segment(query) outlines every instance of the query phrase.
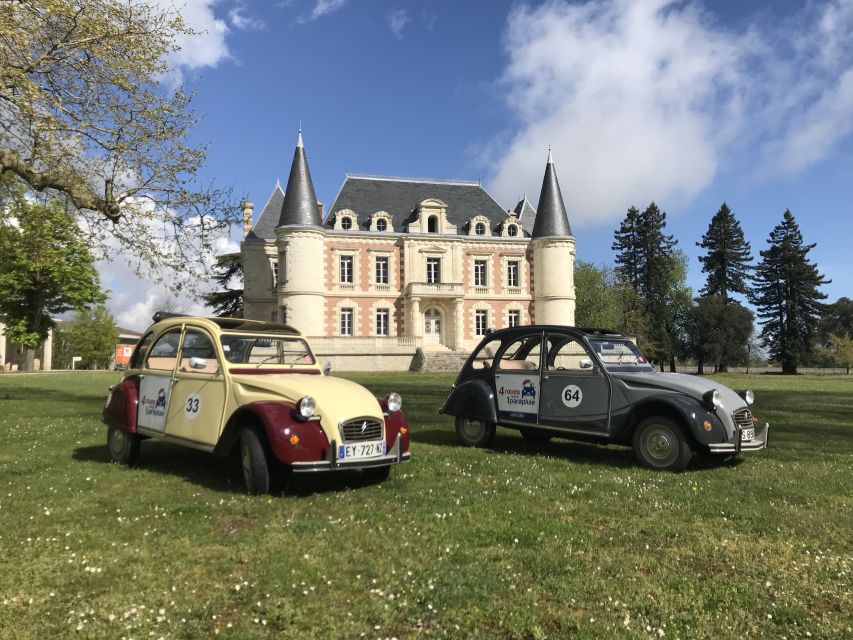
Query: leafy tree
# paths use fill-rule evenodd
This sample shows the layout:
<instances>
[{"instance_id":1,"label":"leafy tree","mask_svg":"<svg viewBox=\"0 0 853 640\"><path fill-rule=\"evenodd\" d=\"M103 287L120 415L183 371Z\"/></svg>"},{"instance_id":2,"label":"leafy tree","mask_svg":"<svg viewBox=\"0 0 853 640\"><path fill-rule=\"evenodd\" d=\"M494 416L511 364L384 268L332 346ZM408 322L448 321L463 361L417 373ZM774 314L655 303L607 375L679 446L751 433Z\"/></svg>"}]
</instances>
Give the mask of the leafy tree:
<instances>
[{"instance_id":1,"label":"leafy tree","mask_svg":"<svg viewBox=\"0 0 853 640\"><path fill-rule=\"evenodd\" d=\"M825 306L821 318L818 331L819 335L819 342L825 346L830 345L830 335L843 336L849 336L853 337L853 300L846 297L841 297L834 303Z\"/></svg>"},{"instance_id":2,"label":"leafy tree","mask_svg":"<svg viewBox=\"0 0 853 640\"><path fill-rule=\"evenodd\" d=\"M752 258L750 244L746 241L740 224L725 202L713 217L706 233L697 245L706 250L706 255L699 257L703 272L707 274L706 286L700 291L700 296L720 296L727 304L731 293L747 294L750 268L749 264Z\"/></svg>"},{"instance_id":3,"label":"leafy tree","mask_svg":"<svg viewBox=\"0 0 853 640\"><path fill-rule=\"evenodd\" d=\"M161 81L170 75L166 56L179 49L177 39L191 33L175 9L154 0L94 0L85 2L64 0L5 0L0 8L0 174L13 174L32 190L60 196L71 211L78 211L88 223L91 242L105 242L110 234L124 247L156 270L168 266L194 280L192 269L210 249L211 237L238 220L228 189L198 186L197 172L206 158L206 149L187 142L197 118L189 107L191 97L182 90L168 91ZM164 248L164 236L175 246Z\"/></svg>"},{"instance_id":4,"label":"leafy tree","mask_svg":"<svg viewBox=\"0 0 853 640\"><path fill-rule=\"evenodd\" d=\"M4 208L0 209L0 317L6 325L6 334L11 340L25 347L24 370L32 370L35 349L45 341L48 332L55 324L51 316L76 308L103 301L106 297L101 291L93 257L88 250L82 233L74 221L56 201L44 204L29 203L19 191L16 197L7 201Z\"/></svg>"},{"instance_id":5,"label":"leafy tree","mask_svg":"<svg viewBox=\"0 0 853 640\"><path fill-rule=\"evenodd\" d=\"M109 368L114 355L119 336L114 318L105 305L102 304L76 311L73 321L62 328L62 332L67 341L68 349L71 356L78 356L82 358L79 367L89 369Z\"/></svg>"},{"instance_id":6,"label":"leafy tree","mask_svg":"<svg viewBox=\"0 0 853 640\"><path fill-rule=\"evenodd\" d=\"M846 368L846 373L850 375L850 368L853 363L853 337L846 335L840 336L832 334L829 339L830 343L829 350L831 352L833 361L837 364Z\"/></svg>"},{"instance_id":7,"label":"leafy tree","mask_svg":"<svg viewBox=\"0 0 853 640\"><path fill-rule=\"evenodd\" d=\"M816 244L805 245L798 225L790 210L786 210L781 223L771 231L768 241L768 248L760 252L762 260L756 269L755 288L752 299L763 327L761 337L773 360L781 363L783 373L796 374L798 363L813 353L817 327L822 309L820 301L827 297L817 288L830 282L818 273L817 266L807 260L808 253Z\"/></svg>"},{"instance_id":8,"label":"leafy tree","mask_svg":"<svg viewBox=\"0 0 853 640\"><path fill-rule=\"evenodd\" d=\"M242 282L243 276L243 267L240 253L218 255L214 269L214 280L220 288L220 290L203 296L206 306L213 308L215 314L221 317L243 317L243 289L233 289L229 287L234 279Z\"/></svg>"},{"instance_id":9,"label":"leafy tree","mask_svg":"<svg viewBox=\"0 0 853 640\"><path fill-rule=\"evenodd\" d=\"M718 363L723 362L739 364L748 362L750 354L749 349L749 341L753 331L753 313L737 303L718 295L701 297L696 300L696 305L691 309L692 342L695 356L700 374L704 373L704 363L715 363L715 372L720 370Z\"/></svg>"}]
</instances>

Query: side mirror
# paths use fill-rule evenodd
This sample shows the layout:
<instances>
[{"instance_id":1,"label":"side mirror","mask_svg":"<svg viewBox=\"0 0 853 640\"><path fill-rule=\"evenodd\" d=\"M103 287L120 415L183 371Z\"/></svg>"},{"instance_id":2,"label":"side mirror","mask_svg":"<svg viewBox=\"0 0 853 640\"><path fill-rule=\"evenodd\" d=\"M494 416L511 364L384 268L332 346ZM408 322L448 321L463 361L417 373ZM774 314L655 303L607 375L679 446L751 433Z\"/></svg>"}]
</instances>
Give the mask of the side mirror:
<instances>
[{"instance_id":1,"label":"side mirror","mask_svg":"<svg viewBox=\"0 0 853 640\"><path fill-rule=\"evenodd\" d=\"M326 362L323 368L323 374L327 376L329 375L332 369L332 365L330 361L326 361Z\"/></svg>"},{"instance_id":2,"label":"side mirror","mask_svg":"<svg viewBox=\"0 0 853 640\"><path fill-rule=\"evenodd\" d=\"M582 370L587 369L592 369L593 367L593 363L591 359L587 358L582 358L579 363Z\"/></svg>"},{"instance_id":3,"label":"side mirror","mask_svg":"<svg viewBox=\"0 0 853 640\"><path fill-rule=\"evenodd\" d=\"M207 366L207 359L198 357L191 357L189 361L189 365L191 369L205 369Z\"/></svg>"}]
</instances>

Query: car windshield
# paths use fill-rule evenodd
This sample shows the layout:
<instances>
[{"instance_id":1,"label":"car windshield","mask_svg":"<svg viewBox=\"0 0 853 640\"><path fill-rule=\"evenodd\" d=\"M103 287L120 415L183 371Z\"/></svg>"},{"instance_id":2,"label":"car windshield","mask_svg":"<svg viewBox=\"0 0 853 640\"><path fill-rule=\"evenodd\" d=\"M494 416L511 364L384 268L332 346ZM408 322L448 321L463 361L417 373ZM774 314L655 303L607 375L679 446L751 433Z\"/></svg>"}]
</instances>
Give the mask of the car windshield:
<instances>
[{"instance_id":1,"label":"car windshield","mask_svg":"<svg viewBox=\"0 0 853 640\"><path fill-rule=\"evenodd\" d=\"M600 359L608 370L652 370L652 367L633 342L626 339L609 339L590 337L589 342Z\"/></svg>"},{"instance_id":2,"label":"car windshield","mask_svg":"<svg viewBox=\"0 0 853 640\"><path fill-rule=\"evenodd\" d=\"M305 340L300 338L292 337L261 335L248 335L228 333L222 335L220 339L225 358L229 363L254 366L260 368L267 365L298 367L317 364Z\"/></svg>"}]
</instances>

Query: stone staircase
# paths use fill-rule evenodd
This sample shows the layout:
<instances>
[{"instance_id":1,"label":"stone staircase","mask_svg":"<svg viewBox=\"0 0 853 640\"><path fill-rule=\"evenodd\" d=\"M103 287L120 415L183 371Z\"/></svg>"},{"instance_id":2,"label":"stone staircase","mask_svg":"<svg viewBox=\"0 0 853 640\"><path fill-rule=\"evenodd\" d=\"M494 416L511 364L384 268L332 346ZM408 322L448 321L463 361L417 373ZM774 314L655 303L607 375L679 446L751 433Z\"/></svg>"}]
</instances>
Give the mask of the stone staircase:
<instances>
[{"instance_id":1,"label":"stone staircase","mask_svg":"<svg viewBox=\"0 0 853 640\"><path fill-rule=\"evenodd\" d=\"M458 373L471 353L463 351L454 351L446 348L438 350L432 349L426 351L419 347L416 352L411 365L410 370L420 372L449 372Z\"/></svg>"}]
</instances>

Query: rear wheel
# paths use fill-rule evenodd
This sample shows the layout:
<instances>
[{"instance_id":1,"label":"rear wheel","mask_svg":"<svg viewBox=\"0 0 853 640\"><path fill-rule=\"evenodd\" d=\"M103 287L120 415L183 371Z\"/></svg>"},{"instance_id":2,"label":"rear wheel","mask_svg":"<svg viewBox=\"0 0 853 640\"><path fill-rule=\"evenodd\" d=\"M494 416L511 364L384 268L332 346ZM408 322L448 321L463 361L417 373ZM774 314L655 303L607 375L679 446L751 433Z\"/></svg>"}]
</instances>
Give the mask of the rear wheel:
<instances>
[{"instance_id":1,"label":"rear wheel","mask_svg":"<svg viewBox=\"0 0 853 640\"><path fill-rule=\"evenodd\" d=\"M659 415L645 420L638 425L634 435L633 444L636 457L644 465L654 469L672 471L681 471L686 467L693 455L693 451L682 428L671 419Z\"/></svg>"},{"instance_id":2,"label":"rear wheel","mask_svg":"<svg viewBox=\"0 0 853 640\"><path fill-rule=\"evenodd\" d=\"M485 447L489 445L495 437L496 427L494 423L482 420L471 419L466 417L458 416L455 421L456 431L460 440L465 446L478 447Z\"/></svg>"},{"instance_id":3,"label":"rear wheel","mask_svg":"<svg viewBox=\"0 0 853 640\"><path fill-rule=\"evenodd\" d=\"M270 492L271 482L271 464L262 440L254 430L249 428L245 428L241 431L240 442L240 456L245 488L251 494L263 494Z\"/></svg>"},{"instance_id":4,"label":"rear wheel","mask_svg":"<svg viewBox=\"0 0 853 640\"><path fill-rule=\"evenodd\" d=\"M129 433L116 427L111 426L108 430L108 447L111 458L114 462L128 466L135 466L140 450L140 439L137 434Z\"/></svg>"}]
</instances>

